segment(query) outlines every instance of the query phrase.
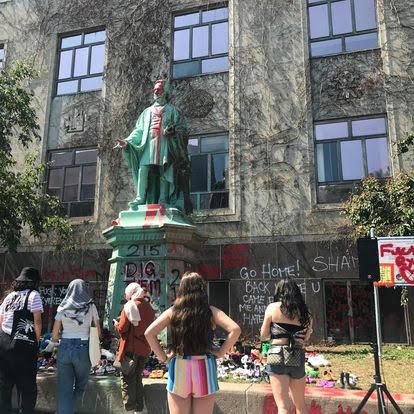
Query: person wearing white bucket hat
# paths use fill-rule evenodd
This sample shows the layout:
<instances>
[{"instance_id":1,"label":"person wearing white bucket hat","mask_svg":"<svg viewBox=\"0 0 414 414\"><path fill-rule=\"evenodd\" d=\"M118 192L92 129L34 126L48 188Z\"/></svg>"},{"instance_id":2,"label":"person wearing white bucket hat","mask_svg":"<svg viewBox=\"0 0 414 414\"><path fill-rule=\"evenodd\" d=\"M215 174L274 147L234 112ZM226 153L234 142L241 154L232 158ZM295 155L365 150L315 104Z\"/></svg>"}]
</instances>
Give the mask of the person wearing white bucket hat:
<instances>
[{"instance_id":1,"label":"person wearing white bucket hat","mask_svg":"<svg viewBox=\"0 0 414 414\"><path fill-rule=\"evenodd\" d=\"M117 357L124 368L126 359L129 366L128 373L125 369L121 368L121 392L125 410L130 413L142 414L144 406L144 390L142 382L142 374L147 358L151 352L150 347L144 335L145 331L155 318L155 312L147 299L148 293L139 284L134 282L128 285L125 290L125 298L127 301L122 309L119 322L115 322L115 327L121 337Z\"/></svg>"}]
</instances>

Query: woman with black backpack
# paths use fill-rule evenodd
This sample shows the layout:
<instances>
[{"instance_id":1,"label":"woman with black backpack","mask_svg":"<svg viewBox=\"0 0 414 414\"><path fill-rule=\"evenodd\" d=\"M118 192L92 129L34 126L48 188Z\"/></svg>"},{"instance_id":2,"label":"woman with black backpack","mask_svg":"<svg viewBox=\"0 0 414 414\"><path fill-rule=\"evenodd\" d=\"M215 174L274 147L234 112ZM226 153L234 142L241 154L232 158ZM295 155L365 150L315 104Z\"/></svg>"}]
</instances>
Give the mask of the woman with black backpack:
<instances>
[{"instance_id":1,"label":"woman with black backpack","mask_svg":"<svg viewBox=\"0 0 414 414\"><path fill-rule=\"evenodd\" d=\"M12 390L16 385L20 401L20 413L25 414L32 414L36 405L37 393L36 377L37 367L37 354L42 325L41 316L43 309L41 297L37 290L41 279L37 269L26 266L12 284L13 291L6 296L0 307L0 413L7 414L12 412L11 402Z\"/></svg>"}]
</instances>

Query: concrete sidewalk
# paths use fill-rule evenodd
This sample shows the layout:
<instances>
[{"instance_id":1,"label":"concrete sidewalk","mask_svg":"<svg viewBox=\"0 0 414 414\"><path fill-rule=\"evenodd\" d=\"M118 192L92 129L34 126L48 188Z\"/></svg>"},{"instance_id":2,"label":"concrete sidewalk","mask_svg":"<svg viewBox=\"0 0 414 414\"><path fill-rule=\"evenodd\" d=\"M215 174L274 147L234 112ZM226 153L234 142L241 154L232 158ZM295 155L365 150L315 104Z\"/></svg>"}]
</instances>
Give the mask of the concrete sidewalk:
<instances>
[{"instance_id":1,"label":"concrete sidewalk","mask_svg":"<svg viewBox=\"0 0 414 414\"><path fill-rule=\"evenodd\" d=\"M220 383L220 391L217 397L214 414L277 414L277 409L274 402L270 386L266 384L248 384ZM119 378L112 376L105 376L101 377L91 377L84 397L77 413L88 414L92 413L103 414L125 414L121 400ZM331 388L320 388L306 387L306 398L309 408L309 414L352 414L365 395L366 391L347 390ZM166 380L145 379L146 414L168 414L166 399ZM56 374L43 374L38 376L38 394L37 413L53 413L56 408ZM391 393L404 414L414 414L414 395ZM378 414L376 395L374 392L362 413L369 414ZM392 406L388 403L389 414L393 413Z\"/></svg>"}]
</instances>

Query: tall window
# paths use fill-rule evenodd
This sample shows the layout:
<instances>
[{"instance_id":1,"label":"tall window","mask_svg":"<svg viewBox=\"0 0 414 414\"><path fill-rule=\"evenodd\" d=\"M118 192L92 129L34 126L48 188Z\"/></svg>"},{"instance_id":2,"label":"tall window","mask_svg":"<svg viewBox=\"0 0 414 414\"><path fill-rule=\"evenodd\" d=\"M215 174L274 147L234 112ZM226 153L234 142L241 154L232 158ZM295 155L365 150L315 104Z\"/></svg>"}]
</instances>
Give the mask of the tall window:
<instances>
[{"instance_id":1,"label":"tall window","mask_svg":"<svg viewBox=\"0 0 414 414\"><path fill-rule=\"evenodd\" d=\"M66 209L69 217L92 216L94 208L96 173L97 153L96 149L78 149L74 150L61 150L49 152L48 160L50 164L48 177L47 192L52 195L59 197Z\"/></svg>"},{"instance_id":2,"label":"tall window","mask_svg":"<svg viewBox=\"0 0 414 414\"><path fill-rule=\"evenodd\" d=\"M378 41L375 0L308 0L309 26L309 30L311 55L313 57L374 48L378 47Z\"/></svg>"},{"instance_id":3,"label":"tall window","mask_svg":"<svg viewBox=\"0 0 414 414\"><path fill-rule=\"evenodd\" d=\"M59 59L58 66L57 86L56 93L58 95L71 94L96 90L100 90L102 86L103 69L104 69L105 40L106 36L105 30L100 31L86 32L76 35L62 36L59 43L59 50L58 55Z\"/></svg>"},{"instance_id":4,"label":"tall window","mask_svg":"<svg viewBox=\"0 0 414 414\"><path fill-rule=\"evenodd\" d=\"M176 15L174 19L173 52L173 77L176 78L192 76L205 73L220 72L227 71L229 66L228 59L228 7L223 7L214 9L202 10L188 14Z\"/></svg>"},{"instance_id":5,"label":"tall window","mask_svg":"<svg viewBox=\"0 0 414 414\"><path fill-rule=\"evenodd\" d=\"M196 137L190 137L188 145L188 150L191 160L191 166L192 170L191 179L191 196L194 208L197 210L223 208L228 208L228 135L222 135L216 135Z\"/></svg>"},{"instance_id":6,"label":"tall window","mask_svg":"<svg viewBox=\"0 0 414 414\"><path fill-rule=\"evenodd\" d=\"M316 145L317 175L318 183L318 202L341 202L352 189L354 184L365 176L372 175L380 178L389 176L390 172L386 117L376 117L374 118L340 120L333 122L315 123L314 130Z\"/></svg>"},{"instance_id":7,"label":"tall window","mask_svg":"<svg viewBox=\"0 0 414 414\"><path fill-rule=\"evenodd\" d=\"M4 64L4 46L0 44L0 71L3 68Z\"/></svg>"}]
</instances>

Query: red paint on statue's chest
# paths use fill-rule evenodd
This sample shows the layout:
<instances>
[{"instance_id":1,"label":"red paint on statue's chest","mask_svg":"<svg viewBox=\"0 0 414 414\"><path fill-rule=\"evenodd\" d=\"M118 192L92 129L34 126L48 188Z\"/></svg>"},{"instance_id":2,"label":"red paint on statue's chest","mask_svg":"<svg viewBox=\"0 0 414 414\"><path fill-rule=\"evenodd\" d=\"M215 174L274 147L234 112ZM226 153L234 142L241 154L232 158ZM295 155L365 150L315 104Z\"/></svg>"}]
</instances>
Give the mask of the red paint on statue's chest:
<instances>
[{"instance_id":1,"label":"red paint on statue's chest","mask_svg":"<svg viewBox=\"0 0 414 414\"><path fill-rule=\"evenodd\" d=\"M160 144L161 130L162 122L163 108L152 107L151 128L151 134L152 138L156 140L156 163L159 164L160 150Z\"/></svg>"}]
</instances>

